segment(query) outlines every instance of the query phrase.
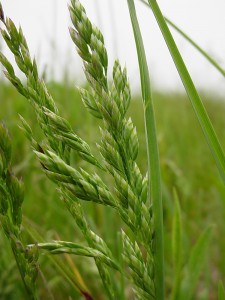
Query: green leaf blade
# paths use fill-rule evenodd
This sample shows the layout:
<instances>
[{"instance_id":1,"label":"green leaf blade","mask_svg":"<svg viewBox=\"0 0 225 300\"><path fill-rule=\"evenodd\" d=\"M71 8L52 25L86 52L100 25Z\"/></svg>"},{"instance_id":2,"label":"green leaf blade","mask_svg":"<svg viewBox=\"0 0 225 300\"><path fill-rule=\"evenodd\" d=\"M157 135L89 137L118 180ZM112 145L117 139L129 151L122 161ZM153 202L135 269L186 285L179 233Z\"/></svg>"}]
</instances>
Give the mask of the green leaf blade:
<instances>
[{"instance_id":1,"label":"green leaf blade","mask_svg":"<svg viewBox=\"0 0 225 300\"><path fill-rule=\"evenodd\" d=\"M153 207L153 212L154 232L155 232L153 249L154 255L155 278L156 300L164 300L164 251L163 228L163 213L162 204L161 181L158 147L155 121L155 117L151 92L149 73L145 51L139 25L133 0L127 0L135 39L139 64L144 111L145 127L148 162L148 171L150 177L148 183L148 198L149 196Z\"/></svg>"},{"instance_id":2,"label":"green leaf blade","mask_svg":"<svg viewBox=\"0 0 225 300\"><path fill-rule=\"evenodd\" d=\"M197 91L180 53L178 49L171 33L168 27L160 9L156 0L147 0L153 12L159 27L172 57L175 65L182 81L187 94L190 100L197 117L200 125L204 134L209 147L214 158L223 181L225 184L225 156L212 124L204 106L200 97Z\"/></svg>"},{"instance_id":3,"label":"green leaf blade","mask_svg":"<svg viewBox=\"0 0 225 300\"><path fill-rule=\"evenodd\" d=\"M211 239L212 231L212 227L210 226L204 231L193 248L190 254L190 256L186 270L186 277L184 280L181 291L181 300L191 300L194 294L195 289L197 285L198 281L200 275L206 259L207 255L208 247Z\"/></svg>"},{"instance_id":4,"label":"green leaf blade","mask_svg":"<svg viewBox=\"0 0 225 300\"><path fill-rule=\"evenodd\" d=\"M175 209L173 219L172 243L173 264L174 266L174 280L173 285L172 300L178 300L179 298L180 289L181 281L182 258L182 231L181 216L181 212L180 205L177 193L175 192L174 191L175 205Z\"/></svg>"},{"instance_id":5,"label":"green leaf blade","mask_svg":"<svg viewBox=\"0 0 225 300\"><path fill-rule=\"evenodd\" d=\"M220 281L218 287L218 300L225 300L225 291L222 281Z\"/></svg>"}]
</instances>

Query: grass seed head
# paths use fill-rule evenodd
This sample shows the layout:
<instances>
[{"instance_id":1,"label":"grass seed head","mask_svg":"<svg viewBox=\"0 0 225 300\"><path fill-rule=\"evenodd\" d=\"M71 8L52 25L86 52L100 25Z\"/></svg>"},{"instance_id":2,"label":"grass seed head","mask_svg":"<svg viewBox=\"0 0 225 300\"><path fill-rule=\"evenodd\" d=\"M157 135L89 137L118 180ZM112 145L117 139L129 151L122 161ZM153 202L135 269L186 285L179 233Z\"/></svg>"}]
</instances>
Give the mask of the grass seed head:
<instances>
[{"instance_id":1,"label":"grass seed head","mask_svg":"<svg viewBox=\"0 0 225 300\"><path fill-rule=\"evenodd\" d=\"M1 2L0 3L0 19L5 25L5 18L3 8Z\"/></svg>"}]
</instances>

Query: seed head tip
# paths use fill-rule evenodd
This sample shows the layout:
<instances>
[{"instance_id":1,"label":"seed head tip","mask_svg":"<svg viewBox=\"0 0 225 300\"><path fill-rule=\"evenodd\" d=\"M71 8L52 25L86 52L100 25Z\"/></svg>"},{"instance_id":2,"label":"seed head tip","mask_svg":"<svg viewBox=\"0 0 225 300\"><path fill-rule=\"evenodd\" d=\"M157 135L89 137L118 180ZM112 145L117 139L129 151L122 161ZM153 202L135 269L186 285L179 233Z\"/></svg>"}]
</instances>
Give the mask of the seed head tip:
<instances>
[{"instance_id":1,"label":"seed head tip","mask_svg":"<svg viewBox=\"0 0 225 300\"><path fill-rule=\"evenodd\" d=\"M5 20L3 8L1 2L0 3L0 19L5 25Z\"/></svg>"}]
</instances>

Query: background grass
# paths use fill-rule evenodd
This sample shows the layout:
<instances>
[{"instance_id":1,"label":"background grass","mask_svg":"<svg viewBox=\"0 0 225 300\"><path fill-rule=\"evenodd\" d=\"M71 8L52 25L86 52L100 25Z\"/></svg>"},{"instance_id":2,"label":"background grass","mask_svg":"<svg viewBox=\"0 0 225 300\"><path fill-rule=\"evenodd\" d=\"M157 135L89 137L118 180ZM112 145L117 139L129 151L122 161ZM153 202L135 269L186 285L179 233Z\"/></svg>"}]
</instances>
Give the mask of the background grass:
<instances>
[{"instance_id":1,"label":"background grass","mask_svg":"<svg viewBox=\"0 0 225 300\"><path fill-rule=\"evenodd\" d=\"M163 182L163 197L165 228L166 278L167 294L170 290L172 274L171 233L173 206L173 188L176 188L181 202L182 218L185 234L183 241L184 248L183 257L184 262L188 258L191 246L207 225L214 224L213 239L210 248L209 259L199 284L196 299L216 299L217 284L219 280L225 276L225 239L225 228L224 224L225 214L225 190L212 157L190 104L184 95L175 93L171 94L156 93L154 96ZM30 146L22 132L18 127L19 121L18 113L25 117L37 135L42 138L33 113L28 103L8 84L0 81L0 119L4 121L9 129L13 144L14 172L24 179L26 187L26 196L24 204L24 214L32 223L45 240L55 239L58 235L62 240L81 241L82 238L75 224L60 200L54 186L44 175L31 151ZM49 82L48 86L61 112L70 122L78 134L89 142L93 150L98 154L95 144L99 139L98 121L90 116L83 106L78 91L70 84ZM12 256L10 248L0 228L0 299L24 299L23 287ZM69 295L74 299L79 299L78 295L56 270L47 257L42 256L40 261L42 272L46 279L46 285L40 275L39 282L41 299L69 299ZM120 222L118 216L109 209L89 203L84 204L90 221L97 232L105 238L114 252L118 254L116 230L120 228ZM201 97L206 100L205 104L223 147L225 149L225 122L224 115L225 103L212 94L208 94ZM147 171L147 165L144 144L145 143L142 104L138 96L133 98L129 113L138 129L140 145L138 160L143 171ZM86 283L98 299L102 299L100 282L96 275L96 270L91 259L77 257L72 260L81 273ZM75 155L74 161L79 165L85 164ZM28 235L24 232L24 237L29 241ZM63 261L67 264L66 258L62 257ZM106 178L109 185L111 179Z\"/></svg>"}]
</instances>

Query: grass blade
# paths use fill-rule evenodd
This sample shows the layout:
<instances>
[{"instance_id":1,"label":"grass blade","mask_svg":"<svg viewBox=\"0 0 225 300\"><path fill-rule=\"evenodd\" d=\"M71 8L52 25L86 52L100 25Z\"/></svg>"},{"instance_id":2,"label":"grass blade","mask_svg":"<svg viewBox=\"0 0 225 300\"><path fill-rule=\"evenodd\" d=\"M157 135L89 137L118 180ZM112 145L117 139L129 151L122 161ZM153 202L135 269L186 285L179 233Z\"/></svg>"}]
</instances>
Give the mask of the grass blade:
<instances>
[{"instance_id":1,"label":"grass blade","mask_svg":"<svg viewBox=\"0 0 225 300\"><path fill-rule=\"evenodd\" d=\"M186 277L182 286L181 295L182 296L178 299L184 300L188 300L192 299L197 283L207 255L207 252L211 237L212 229L212 227L208 227L202 234L193 248L191 252L186 271L187 271L186 276Z\"/></svg>"},{"instance_id":2,"label":"grass blade","mask_svg":"<svg viewBox=\"0 0 225 300\"><path fill-rule=\"evenodd\" d=\"M165 18L166 22L173 28L181 35L195 48L213 65L221 74L224 78L225 76L225 70L216 62L214 58L213 58L203 49L191 38L182 30L170 20L167 18Z\"/></svg>"},{"instance_id":3,"label":"grass blade","mask_svg":"<svg viewBox=\"0 0 225 300\"><path fill-rule=\"evenodd\" d=\"M148 0L150 6L152 10L157 21L166 43L171 55L173 59L188 96L190 100L199 122L206 138L208 144L215 160L221 176L225 183L225 158L224 153L220 144L217 137L212 124L203 104L199 95L191 78L181 55L178 49L170 31L159 7L156 0Z\"/></svg>"},{"instance_id":4,"label":"grass blade","mask_svg":"<svg viewBox=\"0 0 225 300\"><path fill-rule=\"evenodd\" d=\"M142 38L136 13L134 2L133 0L127 0L135 39L139 63L140 73L142 92L142 96L144 104L145 127L147 148L149 177L151 177L149 189L150 194L153 207L153 214L155 238L154 239L154 251L155 277L156 299L159 300L164 299L164 257L163 234L163 217L162 204L161 187L160 170L158 150L156 131L154 111L151 90L149 74L145 52Z\"/></svg>"},{"instance_id":5,"label":"grass blade","mask_svg":"<svg viewBox=\"0 0 225 300\"><path fill-rule=\"evenodd\" d=\"M225 300L225 291L222 281L220 281L218 287L218 300Z\"/></svg>"},{"instance_id":6,"label":"grass blade","mask_svg":"<svg viewBox=\"0 0 225 300\"><path fill-rule=\"evenodd\" d=\"M203 49L189 36L175 24L171 20L164 16L165 21L182 36L198 51L221 73L221 75L225 77L225 71L214 58L210 55ZM144 0L140 0L143 4L149 8L150 8L148 3Z\"/></svg>"},{"instance_id":7,"label":"grass blade","mask_svg":"<svg viewBox=\"0 0 225 300\"><path fill-rule=\"evenodd\" d=\"M173 220L172 242L173 266L174 264L174 280L173 287L172 300L178 300L179 298L180 289L181 281L182 258L182 232L181 215L181 211L178 196L175 190L174 194L175 202L175 208Z\"/></svg>"}]
</instances>

